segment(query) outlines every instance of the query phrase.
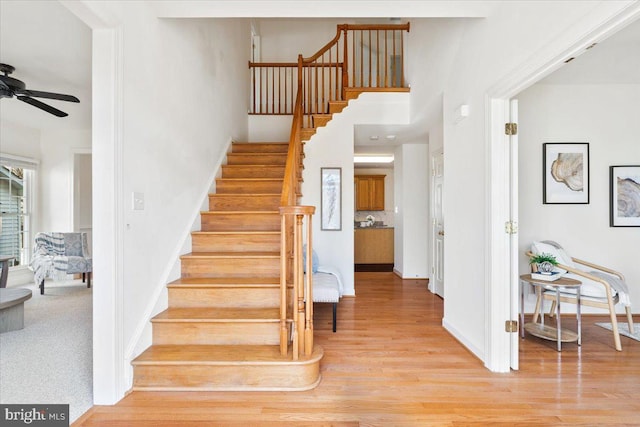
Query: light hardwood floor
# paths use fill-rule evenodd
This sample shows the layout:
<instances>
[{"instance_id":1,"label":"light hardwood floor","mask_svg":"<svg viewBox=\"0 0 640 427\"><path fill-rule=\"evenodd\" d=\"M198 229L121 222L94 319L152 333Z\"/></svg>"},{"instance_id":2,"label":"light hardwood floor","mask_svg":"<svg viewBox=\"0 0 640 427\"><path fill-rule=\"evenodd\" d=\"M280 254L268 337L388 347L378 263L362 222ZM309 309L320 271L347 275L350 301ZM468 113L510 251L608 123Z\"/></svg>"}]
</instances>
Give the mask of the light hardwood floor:
<instances>
[{"instance_id":1,"label":"light hardwood floor","mask_svg":"<svg viewBox=\"0 0 640 427\"><path fill-rule=\"evenodd\" d=\"M82 426L366 426L551 425L640 425L640 343L622 336L623 352L614 351L612 333L593 324L597 321L606 321L606 316L583 316L583 344L581 349L574 343L564 344L562 353L555 352L555 343L529 336L520 342L520 371L495 375L484 368L483 364L442 328L443 301L426 289L426 281L400 279L392 273L356 273L356 298L343 298L338 307L338 333L331 333L331 304L315 304L316 343L324 347L324 358L321 363L322 380L318 388L303 392L132 392L115 406L93 408L73 425ZM575 327L575 321L568 317L562 322L567 328Z\"/></svg>"}]
</instances>

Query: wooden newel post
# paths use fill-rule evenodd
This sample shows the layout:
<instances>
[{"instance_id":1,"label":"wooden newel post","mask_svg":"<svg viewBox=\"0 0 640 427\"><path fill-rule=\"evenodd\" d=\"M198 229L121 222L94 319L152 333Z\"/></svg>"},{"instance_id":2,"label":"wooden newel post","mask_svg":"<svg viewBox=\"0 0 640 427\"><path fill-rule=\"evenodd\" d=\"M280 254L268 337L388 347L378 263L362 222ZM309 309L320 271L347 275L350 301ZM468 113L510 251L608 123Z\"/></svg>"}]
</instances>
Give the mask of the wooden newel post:
<instances>
[{"instance_id":1,"label":"wooden newel post","mask_svg":"<svg viewBox=\"0 0 640 427\"><path fill-rule=\"evenodd\" d=\"M312 254L312 215L307 215L307 236L306 259L306 270L308 273L305 278L306 309L305 318L306 316L305 331L305 356L311 356L313 349L313 301Z\"/></svg>"},{"instance_id":2,"label":"wooden newel post","mask_svg":"<svg viewBox=\"0 0 640 427\"><path fill-rule=\"evenodd\" d=\"M293 261L291 265L293 282L292 345L292 358L297 360L301 351L306 355L310 355L313 347L312 302L312 294L310 274L305 278L303 264L303 224L306 216L308 225L307 232L308 243L307 248L307 271L311 272L312 249L311 244L311 215L316 211L314 206L284 206L279 208L282 219L282 226L284 230L288 218L292 223L292 227L290 244L293 250L289 252ZM281 285L288 275L286 271L288 265L287 260L281 260ZM285 239L281 238L282 245L286 243ZM281 325L283 310L281 306ZM281 340L283 331L281 326Z\"/></svg>"},{"instance_id":3,"label":"wooden newel post","mask_svg":"<svg viewBox=\"0 0 640 427\"><path fill-rule=\"evenodd\" d=\"M280 351L283 356L287 354L288 348L287 308L288 304L287 297L287 266L289 257L288 255L286 225L286 215L281 215L280 262Z\"/></svg>"},{"instance_id":4,"label":"wooden newel post","mask_svg":"<svg viewBox=\"0 0 640 427\"><path fill-rule=\"evenodd\" d=\"M342 26L344 44L343 55L342 78L342 100L346 99L346 93L345 89L350 86L349 85L348 58L348 25Z\"/></svg>"},{"instance_id":5,"label":"wooden newel post","mask_svg":"<svg viewBox=\"0 0 640 427\"><path fill-rule=\"evenodd\" d=\"M299 339L304 338L305 318L305 300L304 283L303 258L302 254L303 252L303 231L302 227L304 216L303 214L295 214L295 228L294 232L295 240L294 270L295 278L294 285L296 289L297 298L296 309L296 320L297 334ZM305 340L299 343L299 350L304 351Z\"/></svg>"}]
</instances>

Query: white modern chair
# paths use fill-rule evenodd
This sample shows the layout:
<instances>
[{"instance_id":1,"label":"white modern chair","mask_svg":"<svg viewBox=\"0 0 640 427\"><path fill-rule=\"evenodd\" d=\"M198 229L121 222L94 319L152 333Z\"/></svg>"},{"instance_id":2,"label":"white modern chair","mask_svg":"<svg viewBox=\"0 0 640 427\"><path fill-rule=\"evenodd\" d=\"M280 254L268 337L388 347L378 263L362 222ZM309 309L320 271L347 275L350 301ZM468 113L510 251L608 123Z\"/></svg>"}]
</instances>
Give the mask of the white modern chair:
<instances>
[{"instance_id":1,"label":"white modern chair","mask_svg":"<svg viewBox=\"0 0 640 427\"><path fill-rule=\"evenodd\" d=\"M533 242L531 248L526 254L530 257L542 253L546 253L554 256L558 262L557 269L564 273L563 277L575 279L582 282L580 299L581 305L600 308L608 310L611 321L615 347L618 352L622 350L615 309L615 305L620 302L624 304L630 333L634 333L634 327L628 292L624 277L621 273L609 268L587 261L569 256L565 250L556 242L548 241ZM535 323L540 315L541 298L552 301L550 316L554 315L556 307L555 292L546 291L538 294L533 320ZM574 304L577 302L575 292L561 292L560 301Z\"/></svg>"}]
</instances>

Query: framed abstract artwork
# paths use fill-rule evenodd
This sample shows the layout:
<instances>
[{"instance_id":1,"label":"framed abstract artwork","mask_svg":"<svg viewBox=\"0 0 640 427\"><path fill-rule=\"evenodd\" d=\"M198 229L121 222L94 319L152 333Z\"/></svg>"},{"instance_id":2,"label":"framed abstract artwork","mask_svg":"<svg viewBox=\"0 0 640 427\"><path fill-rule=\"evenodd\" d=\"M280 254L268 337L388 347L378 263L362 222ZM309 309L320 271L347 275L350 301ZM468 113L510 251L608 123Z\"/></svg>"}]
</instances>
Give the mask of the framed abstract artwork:
<instances>
[{"instance_id":1,"label":"framed abstract artwork","mask_svg":"<svg viewBox=\"0 0 640 427\"><path fill-rule=\"evenodd\" d=\"M589 204L589 143L543 143L543 204Z\"/></svg>"},{"instance_id":2,"label":"framed abstract artwork","mask_svg":"<svg viewBox=\"0 0 640 427\"><path fill-rule=\"evenodd\" d=\"M340 231L341 229L341 168L321 168L321 230Z\"/></svg>"},{"instance_id":3,"label":"framed abstract artwork","mask_svg":"<svg viewBox=\"0 0 640 427\"><path fill-rule=\"evenodd\" d=\"M610 227L640 227L640 166L637 165L633 166L610 166Z\"/></svg>"}]
</instances>

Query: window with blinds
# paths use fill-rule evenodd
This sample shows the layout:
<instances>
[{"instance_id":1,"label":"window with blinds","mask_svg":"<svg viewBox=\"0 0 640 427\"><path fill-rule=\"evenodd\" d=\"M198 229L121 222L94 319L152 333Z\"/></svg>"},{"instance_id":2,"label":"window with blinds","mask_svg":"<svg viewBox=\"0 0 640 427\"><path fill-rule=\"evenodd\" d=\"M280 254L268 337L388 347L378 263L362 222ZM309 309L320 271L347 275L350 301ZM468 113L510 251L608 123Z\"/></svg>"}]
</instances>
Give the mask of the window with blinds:
<instances>
[{"instance_id":1,"label":"window with blinds","mask_svg":"<svg viewBox=\"0 0 640 427\"><path fill-rule=\"evenodd\" d=\"M28 160L0 155L0 254L15 257L11 266L28 265L30 258L30 235L32 186L33 178L37 164Z\"/></svg>"}]
</instances>

